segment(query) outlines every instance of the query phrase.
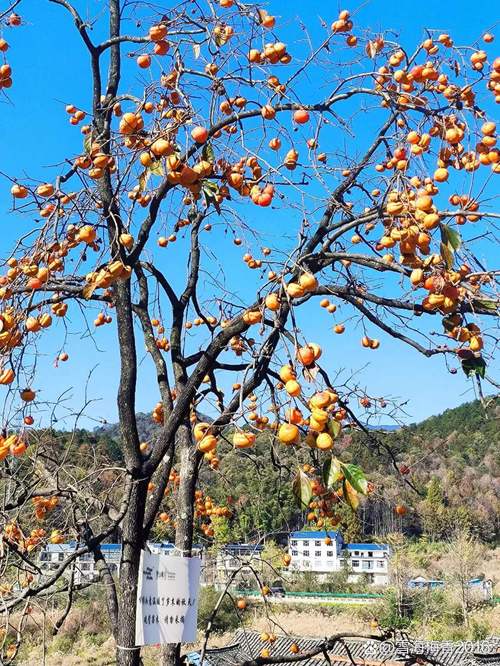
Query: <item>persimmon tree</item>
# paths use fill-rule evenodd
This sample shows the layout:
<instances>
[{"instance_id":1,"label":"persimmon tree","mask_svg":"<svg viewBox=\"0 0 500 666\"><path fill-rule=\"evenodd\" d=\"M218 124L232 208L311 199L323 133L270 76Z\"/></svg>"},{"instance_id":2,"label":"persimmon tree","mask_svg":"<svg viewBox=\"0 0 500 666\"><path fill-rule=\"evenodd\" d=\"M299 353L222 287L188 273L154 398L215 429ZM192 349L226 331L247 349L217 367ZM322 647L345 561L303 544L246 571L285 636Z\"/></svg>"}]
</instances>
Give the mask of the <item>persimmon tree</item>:
<instances>
[{"instance_id":1,"label":"persimmon tree","mask_svg":"<svg viewBox=\"0 0 500 666\"><path fill-rule=\"evenodd\" d=\"M59 155L59 175L41 183L11 173L12 220L21 215L33 223L11 248L2 248L0 336L3 431L0 448L2 491L2 572L7 580L1 611L29 610L30 600L49 593L82 553L92 552L106 582L108 608L120 666L139 664L141 650L135 647L135 611L140 553L157 522L172 524L177 548L190 554L195 523L209 541L213 534L211 516L226 515L231 509L217 506L196 486L200 469L207 465L215 475L224 450L231 446L250 456L257 433L265 433L275 459L282 447L311 459L290 481L308 520L319 527L335 525L338 503L358 504L360 495L373 490L360 468L335 457L335 441L344 427L365 428L368 445L379 446L364 425L370 414L393 410L392 402L371 397L354 382L339 380L335 368L322 366L320 346L303 334L313 307L333 334L360 336L360 353L376 353L379 329L385 344L408 345L425 357L441 356L445 368L459 365L480 387L496 343L495 320L498 310L494 270L481 259L480 249L492 242L497 215L491 182L500 172L500 159L492 110L500 98L500 61L491 51L492 34L469 46L455 46L452 36L430 30L408 47L389 37L358 28L347 10L333 16L311 36L302 25L291 43L272 11L231 0L168 3L161 14L150 3L109 0L84 14L68 0L48 0L65 12L88 55L91 80L84 109L69 101L61 113L75 129L74 152ZM72 362L65 331L87 327L97 339L103 326L114 327L120 376L116 392L123 464L106 463L89 453L84 476L75 472L72 455L54 452L52 438L32 416L37 400L36 362L47 336L61 337L58 363ZM141 443L136 416L138 369L145 348L159 398L151 417L160 426L153 440ZM75 539L79 545L49 577L41 578L36 556L47 542L57 543ZM30 4L14 3L2 17L10 29L0 48L6 57L12 27L16 27L15 46L22 43L22 23L29 18ZM118 531L123 545L119 577L113 580L99 545ZM164 652L165 664L179 663L181 645ZM0 66L1 88L12 86L10 66ZM7 93L17 105L15 85ZM60 588L71 593L71 581Z\"/></svg>"}]
</instances>

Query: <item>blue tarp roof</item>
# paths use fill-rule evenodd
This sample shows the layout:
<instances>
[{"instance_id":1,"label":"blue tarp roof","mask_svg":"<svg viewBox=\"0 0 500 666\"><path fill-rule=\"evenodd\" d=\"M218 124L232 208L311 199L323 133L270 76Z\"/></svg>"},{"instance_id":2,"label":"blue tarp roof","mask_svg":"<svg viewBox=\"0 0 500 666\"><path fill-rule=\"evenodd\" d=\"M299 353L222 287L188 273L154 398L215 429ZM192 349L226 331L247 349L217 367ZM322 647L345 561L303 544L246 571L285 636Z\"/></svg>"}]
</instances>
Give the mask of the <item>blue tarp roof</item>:
<instances>
[{"instance_id":1,"label":"blue tarp roof","mask_svg":"<svg viewBox=\"0 0 500 666\"><path fill-rule=\"evenodd\" d=\"M342 540L342 536L339 532L335 531L298 531L290 533L290 538L295 539L324 539L328 537Z\"/></svg>"},{"instance_id":2,"label":"blue tarp roof","mask_svg":"<svg viewBox=\"0 0 500 666\"><path fill-rule=\"evenodd\" d=\"M347 550L372 550L376 551L383 550L389 550L389 546L386 544L364 543L352 543L347 545Z\"/></svg>"},{"instance_id":3,"label":"blue tarp roof","mask_svg":"<svg viewBox=\"0 0 500 666\"><path fill-rule=\"evenodd\" d=\"M159 548L163 550L171 550L175 548L174 544L173 544L169 542L148 542L148 545L153 547L155 548ZM199 544L193 544L192 549L195 550L199 550L203 549L203 546Z\"/></svg>"},{"instance_id":4,"label":"blue tarp roof","mask_svg":"<svg viewBox=\"0 0 500 666\"><path fill-rule=\"evenodd\" d=\"M250 553L253 552L260 552L263 550L264 546L260 544L226 544L223 549L223 550L231 552L241 551Z\"/></svg>"}]
</instances>

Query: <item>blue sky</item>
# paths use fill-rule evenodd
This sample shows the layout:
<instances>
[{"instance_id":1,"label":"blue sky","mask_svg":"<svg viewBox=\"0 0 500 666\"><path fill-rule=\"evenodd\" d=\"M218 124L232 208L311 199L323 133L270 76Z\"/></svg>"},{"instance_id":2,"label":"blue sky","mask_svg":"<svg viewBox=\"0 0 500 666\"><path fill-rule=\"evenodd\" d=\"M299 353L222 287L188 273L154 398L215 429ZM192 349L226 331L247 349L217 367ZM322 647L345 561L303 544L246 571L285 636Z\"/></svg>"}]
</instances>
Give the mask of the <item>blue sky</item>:
<instances>
[{"instance_id":1,"label":"blue sky","mask_svg":"<svg viewBox=\"0 0 500 666\"><path fill-rule=\"evenodd\" d=\"M0 104L0 135L2 139L1 172L23 179L25 175L49 181L57 171L56 165L67 156L77 154L81 149L81 134L68 123L63 105L70 102L87 109L89 105L89 80L87 55L76 35L73 25L63 9L45 0L24 3L19 10L27 22L23 28L5 30L5 36L11 45L7 60L12 65L14 86ZM316 305L308 307L303 326L304 337L322 345L327 366L333 371L342 367L346 375L358 373L360 387L367 387L371 395L391 395L406 401L407 421L416 421L474 397L471 384L460 374L448 374L441 358L425 359L415 351L368 328L368 332L382 340L378 352L363 350L358 342L363 334L361 329L351 329L345 336L334 336L331 331L332 319ZM88 383L88 396L97 401L92 413L111 421L116 418L115 397L118 372L114 326L103 327L94 340L81 335L81 326L75 326L67 343L61 344L61 335L44 337L39 346L38 369L35 385L43 399L52 400L68 389L68 406L79 408L84 398L86 381L91 368L98 366ZM448 0L423 7L407 0L392 2L373 1L347 7L354 15L355 26L374 29L392 28L408 46L414 45L426 27L450 32L456 43L476 42L486 29L491 29L498 17L498 3L484 0L473 9L470 2ZM344 6L317 0L302 2L273 0L268 5L269 11L277 16L283 31L296 38L303 35L297 17L307 26L313 40L321 38L320 16L329 24ZM12 213L8 179L0 178L0 208L4 227L0 244L0 257L7 258L16 235L31 227L32 221ZM139 411L150 411L159 396L148 375L151 363L146 358L141 361L141 384L137 404ZM224 251L229 268L239 262L241 253L224 243L224 236L215 232L208 242L215 255ZM287 219L277 215L270 230L268 217L255 214L256 224L275 236L283 234ZM80 0L75 3L83 15L93 14L102 3ZM71 360L53 368L54 357L64 346ZM365 139L372 128L368 125L358 131L360 140ZM491 261L493 251L487 248L484 258ZM75 312L72 322L77 323L78 317Z\"/></svg>"}]
</instances>

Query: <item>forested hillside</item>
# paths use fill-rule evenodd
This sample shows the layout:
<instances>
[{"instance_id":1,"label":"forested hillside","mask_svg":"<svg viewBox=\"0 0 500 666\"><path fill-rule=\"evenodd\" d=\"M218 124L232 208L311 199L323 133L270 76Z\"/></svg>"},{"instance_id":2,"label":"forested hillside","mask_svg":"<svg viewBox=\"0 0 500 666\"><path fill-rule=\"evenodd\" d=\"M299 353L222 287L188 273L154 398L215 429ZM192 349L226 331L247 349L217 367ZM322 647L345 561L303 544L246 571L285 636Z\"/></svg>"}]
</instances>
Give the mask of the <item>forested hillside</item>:
<instances>
[{"instance_id":1,"label":"forested hillside","mask_svg":"<svg viewBox=\"0 0 500 666\"><path fill-rule=\"evenodd\" d=\"M388 532L402 527L409 535L424 535L431 539L443 539L456 529L469 528L484 541L493 542L498 538L500 507L500 437L498 425L500 410L498 399L491 399L485 407L478 401L470 402L394 432L371 432L367 435L353 430L346 433L337 441L336 453L342 460L354 462L369 471L374 489L356 514L339 502L336 517L346 538L381 537ZM314 452L298 451L276 443L270 453L267 441L268 435L262 434L256 447L257 455L250 458L241 451L233 451L229 441L223 446L219 471L203 470L202 481L205 492L218 504L229 504L233 515L228 525L226 519L216 519L216 535L223 540L246 540L307 525L306 514L298 510L290 486L290 476L299 465L314 464ZM117 426L110 425L93 432L91 440L106 448L115 459L119 458ZM149 415L141 415L139 421L144 442L154 435L154 425ZM394 510L397 505L405 507L406 514L398 517ZM158 536L168 536L168 527L161 526Z\"/></svg>"},{"instance_id":2,"label":"forested hillside","mask_svg":"<svg viewBox=\"0 0 500 666\"><path fill-rule=\"evenodd\" d=\"M352 462L371 472L369 477L375 487L356 515L342 503L338 503L336 514L345 538L353 540L364 537L381 537L395 529L403 528L410 536L424 535L431 539L443 539L457 529L468 528L484 541L493 542L498 538L500 507L500 438L498 428L499 406L496 399L486 409L478 402L472 402L396 432L363 434L355 431L344 435L338 442L336 453L342 460ZM288 469L300 464L311 463L312 454L308 451L299 453L277 446L271 461L263 446L256 466L242 456L232 452L222 458L220 473L215 484L210 480L210 492L220 500L225 492L237 498L236 525L244 525L246 533L254 529L261 533L292 527L303 527L306 515L297 511L290 489ZM398 516L395 512L395 506L405 507L406 515Z\"/></svg>"},{"instance_id":3,"label":"forested hillside","mask_svg":"<svg viewBox=\"0 0 500 666\"><path fill-rule=\"evenodd\" d=\"M388 473L387 466L379 463L379 456L368 452L358 438L354 438L346 453L355 457L368 469L374 469L373 479L385 492L387 498L394 501L403 501L409 510L402 523L409 532L426 534L429 538L443 538L456 528L468 527L484 540L493 541L498 538L500 505L500 444L499 423L500 407L497 399L492 399L484 406L478 401L467 403L391 434L380 436L391 448L406 479L412 482L421 496L407 488L402 490L400 480ZM384 531L384 521L377 520L376 513L367 512L368 528Z\"/></svg>"}]
</instances>

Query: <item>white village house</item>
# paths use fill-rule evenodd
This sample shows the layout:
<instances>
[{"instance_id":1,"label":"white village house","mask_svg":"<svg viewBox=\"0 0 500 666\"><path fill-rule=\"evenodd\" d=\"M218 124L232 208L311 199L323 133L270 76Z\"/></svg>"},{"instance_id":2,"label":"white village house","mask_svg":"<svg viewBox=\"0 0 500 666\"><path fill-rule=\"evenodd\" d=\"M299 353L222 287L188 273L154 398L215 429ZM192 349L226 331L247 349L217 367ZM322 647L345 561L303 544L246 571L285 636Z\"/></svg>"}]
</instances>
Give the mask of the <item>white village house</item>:
<instances>
[{"instance_id":1,"label":"white village house","mask_svg":"<svg viewBox=\"0 0 500 666\"><path fill-rule=\"evenodd\" d=\"M387 585L389 581L389 563L390 549L386 544L364 543L345 544L340 532L312 531L299 531L290 533L288 541L288 551L291 558L290 570L301 571L308 571L323 575L341 570L346 566L349 573L349 581L356 582L363 574L367 576L370 583L377 585Z\"/></svg>"},{"instance_id":2,"label":"white village house","mask_svg":"<svg viewBox=\"0 0 500 666\"><path fill-rule=\"evenodd\" d=\"M39 556L38 565L44 576L48 577L81 545L73 541L68 543L56 544L47 544ZM99 577L92 553L85 553L76 557L74 568L74 581L77 585L93 581ZM104 559L113 575L118 573L120 564L122 545L114 543L101 543L101 549ZM172 543L147 543L152 553L171 553L175 549ZM195 546L192 554L201 556L201 547ZM68 567L64 573L66 577L70 575L71 567Z\"/></svg>"},{"instance_id":3,"label":"white village house","mask_svg":"<svg viewBox=\"0 0 500 666\"><path fill-rule=\"evenodd\" d=\"M347 567L349 574L348 581L355 582L364 574L374 585L387 585L389 581L389 559L390 551L388 545L371 543L345 544L340 532L312 531L300 531L290 533L288 539L288 551L291 557L289 571L314 572L319 578ZM206 584L224 585L232 575L238 573L238 580L251 572L250 564L258 564L263 545L247 544L228 544L218 554L215 560L205 558L201 546L195 546L193 554L202 556L202 581ZM80 546L75 542L59 544L47 544L40 554L38 564L44 576L49 576ZM76 559L74 567L74 580L77 585L97 579L98 574L92 553L84 553ZM103 543L100 548L112 574L118 573L121 555L121 544ZM170 553L175 549L171 543L149 543L152 552ZM69 576L72 567L68 567L64 574Z\"/></svg>"},{"instance_id":4,"label":"white village house","mask_svg":"<svg viewBox=\"0 0 500 666\"><path fill-rule=\"evenodd\" d=\"M238 579L245 578L246 575L251 576L251 565L256 566L260 560L260 555L264 547L259 544L227 544L218 552L214 563L215 569L214 583L217 585L225 585L230 577L238 573Z\"/></svg>"}]
</instances>

